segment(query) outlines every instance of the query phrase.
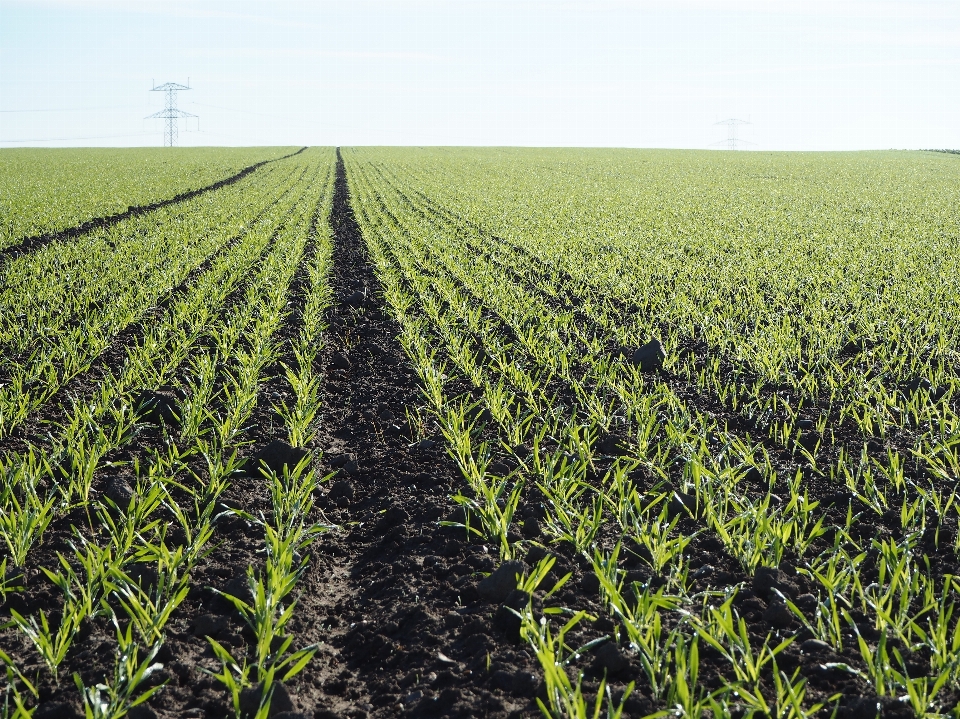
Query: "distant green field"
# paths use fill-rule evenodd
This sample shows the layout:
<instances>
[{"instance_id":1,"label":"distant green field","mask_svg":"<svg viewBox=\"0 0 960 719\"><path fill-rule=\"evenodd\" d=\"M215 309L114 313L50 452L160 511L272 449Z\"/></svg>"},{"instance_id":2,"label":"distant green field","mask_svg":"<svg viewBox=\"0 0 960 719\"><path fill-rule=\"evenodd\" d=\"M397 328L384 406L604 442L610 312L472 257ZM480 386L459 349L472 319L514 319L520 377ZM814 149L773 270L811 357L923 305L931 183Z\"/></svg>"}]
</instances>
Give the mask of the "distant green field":
<instances>
[{"instance_id":1,"label":"distant green field","mask_svg":"<svg viewBox=\"0 0 960 719\"><path fill-rule=\"evenodd\" d=\"M268 147L264 148L6 149L0 150L0 248L15 244L23 238L54 232L81 224L90 219L124 212L131 206L146 205L223 179L254 163L288 154L297 148Z\"/></svg>"}]
</instances>

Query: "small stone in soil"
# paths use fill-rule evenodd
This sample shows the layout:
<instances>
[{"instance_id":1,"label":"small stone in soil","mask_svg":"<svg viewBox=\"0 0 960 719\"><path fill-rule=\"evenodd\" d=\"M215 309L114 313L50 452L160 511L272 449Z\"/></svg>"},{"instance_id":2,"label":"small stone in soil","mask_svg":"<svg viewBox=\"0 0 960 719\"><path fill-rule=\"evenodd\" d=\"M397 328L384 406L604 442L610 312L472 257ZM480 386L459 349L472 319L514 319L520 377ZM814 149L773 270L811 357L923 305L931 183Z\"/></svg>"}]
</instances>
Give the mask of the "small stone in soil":
<instances>
[{"instance_id":1,"label":"small stone in soil","mask_svg":"<svg viewBox=\"0 0 960 719\"><path fill-rule=\"evenodd\" d=\"M477 590L481 597L487 601L500 603L504 601L511 592L517 588L517 574L522 575L527 566L520 560L510 560L505 562L496 570L478 583Z\"/></svg>"},{"instance_id":2,"label":"small stone in soil","mask_svg":"<svg viewBox=\"0 0 960 719\"><path fill-rule=\"evenodd\" d=\"M343 353L333 353L330 362L330 367L343 370L349 369L351 365L349 360Z\"/></svg>"},{"instance_id":3,"label":"small stone in soil","mask_svg":"<svg viewBox=\"0 0 960 719\"><path fill-rule=\"evenodd\" d=\"M428 439L424 439L418 442L417 442L410 446L410 451L423 451L431 449L436 446L437 442L433 440Z\"/></svg>"}]
</instances>

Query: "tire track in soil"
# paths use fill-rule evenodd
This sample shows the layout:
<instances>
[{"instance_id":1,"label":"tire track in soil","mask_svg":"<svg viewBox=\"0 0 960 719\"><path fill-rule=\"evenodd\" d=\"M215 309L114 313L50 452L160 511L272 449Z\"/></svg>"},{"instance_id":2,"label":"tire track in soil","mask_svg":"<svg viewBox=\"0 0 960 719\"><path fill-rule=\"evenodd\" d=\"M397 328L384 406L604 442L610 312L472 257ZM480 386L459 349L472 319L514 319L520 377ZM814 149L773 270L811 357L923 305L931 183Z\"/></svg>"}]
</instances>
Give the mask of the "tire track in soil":
<instances>
[{"instance_id":1,"label":"tire track in soil","mask_svg":"<svg viewBox=\"0 0 960 719\"><path fill-rule=\"evenodd\" d=\"M264 165L292 157L305 151L308 147L302 147L295 152L281 157L259 162L242 169L238 173L209 185L178 194L173 197L145 205L129 207L125 212L91 219L79 225L56 232L25 238L15 245L0 249L0 272L9 262L54 242L77 237L99 228L108 228L126 219L148 213L167 206L184 202L202 194L216 190L239 181Z\"/></svg>"},{"instance_id":2,"label":"tire track in soil","mask_svg":"<svg viewBox=\"0 0 960 719\"><path fill-rule=\"evenodd\" d=\"M352 498L321 496L320 505L343 529L326 536L312 547L313 563L303 582L292 630L298 644L323 643L319 653L290 689L302 715L324 719L408 716L450 717L539 716L532 698L538 687L538 666L531 653L493 625L494 605L480 602L475 587L480 572L493 570L498 561L479 541L465 543L462 531L438 527L437 521L451 510L447 497L460 482L459 472L439 441L429 448L414 446L402 419L420 396L417 376L398 342L399 327L388 314L351 207L344 165L339 155L331 224L334 234L333 290L336 303L330 314L329 343L322 356L328 368L337 353L349 359L349 369L328 369L323 385L325 409L317 447L324 450L323 469L347 453L354 460L325 485L354 492ZM366 301L352 307L347 298L365 289Z\"/></svg>"}]
</instances>

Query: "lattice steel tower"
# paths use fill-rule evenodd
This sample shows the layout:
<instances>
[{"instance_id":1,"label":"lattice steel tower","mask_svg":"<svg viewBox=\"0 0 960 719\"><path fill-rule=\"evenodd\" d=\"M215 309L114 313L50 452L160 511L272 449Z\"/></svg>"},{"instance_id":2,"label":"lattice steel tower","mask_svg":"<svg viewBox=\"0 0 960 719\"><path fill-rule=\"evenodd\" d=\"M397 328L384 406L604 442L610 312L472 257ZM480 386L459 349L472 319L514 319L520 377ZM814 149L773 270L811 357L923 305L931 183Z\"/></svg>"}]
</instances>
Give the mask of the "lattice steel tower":
<instances>
[{"instance_id":1,"label":"lattice steel tower","mask_svg":"<svg viewBox=\"0 0 960 719\"><path fill-rule=\"evenodd\" d=\"M164 138L164 146L171 147L176 146L178 142L178 125L177 120L181 118L198 117L198 116L176 108L177 91L192 89L188 85L186 86L176 83L166 83L159 86L154 86L151 91L160 91L166 93L166 101L164 110L158 112L148 116L144 119L166 119Z\"/></svg>"},{"instance_id":2,"label":"lattice steel tower","mask_svg":"<svg viewBox=\"0 0 960 719\"><path fill-rule=\"evenodd\" d=\"M746 121L739 119L732 118L714 123L717 125L726 125L728 129L728 137L726 141L722 141L714 144L720 145L725 144L728 150L738 150L738 144L747 142L737 138L737 126L750 123Z\"/></svg>"}]
</instances>

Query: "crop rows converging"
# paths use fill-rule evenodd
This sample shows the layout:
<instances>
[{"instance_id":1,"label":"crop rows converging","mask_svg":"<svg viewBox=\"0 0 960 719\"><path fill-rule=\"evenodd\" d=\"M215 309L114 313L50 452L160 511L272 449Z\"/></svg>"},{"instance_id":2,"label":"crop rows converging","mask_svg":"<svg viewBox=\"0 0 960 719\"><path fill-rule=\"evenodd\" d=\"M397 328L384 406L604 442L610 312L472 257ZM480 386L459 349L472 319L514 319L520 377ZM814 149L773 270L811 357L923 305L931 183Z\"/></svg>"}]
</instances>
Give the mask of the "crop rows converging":
<instances>
[{"instance_id":1,"label":"crop rows converging","mask_svg":"<svg viewBox=\"0 0 960 719\"><path fill-rule=\"evenodd\" d=\"M15 246L25 239L52 234L127 212L131 209L151 205L224 181L250 167L294 152L296 148L201 148L184 150L142 149L84 149L25 149L5 150L0 168L0 251Z\"/></svg>"},{"instance_id":2,"label":"crop rows converging","mask_svg":"<svg viewBox=\"0 0 960 719\"><path fill-rule=\"evenodd\" d=\"M0 719L202 717L321 719L399 716L845 718L960 716L960 163L946 153L761 154L670 151L407 148L251 148L172 152L10 154L0 184Z\"/></svg>"},{"instance_id":3,"label":"crop rows converging","mask_svg":"<svg viewBox=\"0 0 960 719\"><path fill-rule=\"evenodd\" d=\"M960 453L958 414L960 214L957 210L958 166L950 156L927 153L797 155L368 148L345 152L354 206L391 310L447 444L465 479L449 522L494 545L518 584L507 602L544 672L540 708L549 716L648 714L683 716L937 716L955 711L960 683L960 631L956 616ZM571 555L592 571L592 598L570 591L553 567L557 555ZM601 677L586 670L592 658L604 669Z\"/></svg>"},{"instance_id":4,"label":"crop rows converging","mask_svg":"<svg viewBox=\"0 0 960 719\"><path fill-rule=\"evenodd\" d=\"M8 683L1 716L31 717L39 704L51 716L68 716L78 703L87 717L120 717L148 701L176 678L163 668L173 654L167 639L183 635L184 622L195 621L197 636L209 635L209 656L192 669L206 671L229 697L238 715L267 717L276 686L301 672L317 648L297 646L284 630L296 607L296 580L310 563L306 547L326 529L313 510L314 470L304 458L316 417L317 389L313 360L321 346L332 248L328 227L334 175L333 150L315 149L275 161L229 185L16 258L3 267L3 445L0 532L4 545L0 590L10 618L0 635ZM200 567L232 540L231 517L255 537L241 579L216 596L232 605L250 639L231 644L184 613ZM271 510L257 515L242 501L226 501L241 476L259 477ZM267 429L250 421L257 407L276 405L276 424ZM275 462L277 446L299 461ZM188 686L201 675L184 676Z\"/></svg>"}]
</instances>

